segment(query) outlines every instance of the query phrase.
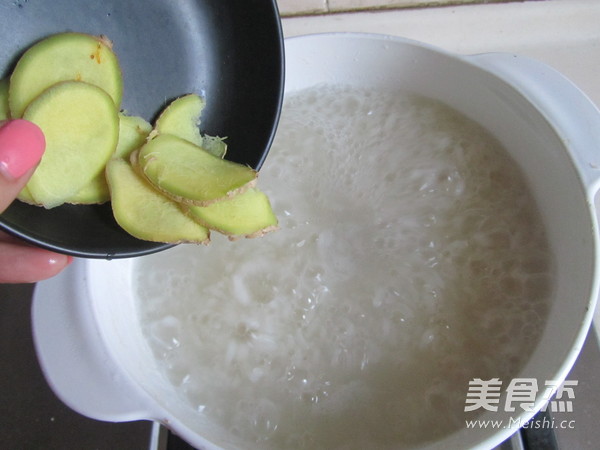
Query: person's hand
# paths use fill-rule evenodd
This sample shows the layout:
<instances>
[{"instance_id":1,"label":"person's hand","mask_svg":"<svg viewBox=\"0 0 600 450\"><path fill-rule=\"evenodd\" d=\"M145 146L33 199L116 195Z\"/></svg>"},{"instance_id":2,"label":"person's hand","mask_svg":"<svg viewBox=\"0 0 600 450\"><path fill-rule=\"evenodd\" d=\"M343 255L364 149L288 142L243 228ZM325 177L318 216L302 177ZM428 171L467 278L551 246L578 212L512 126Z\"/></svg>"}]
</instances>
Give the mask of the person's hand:
<instances>
[{"instance_id":1,"label":"person's hand","mask_svg":"<svg viewBox=\"0 0 600 450\"><path fill-rule=\"evenodd\" d=\"M45 150L45 138L39 127L32 123L21 119L0 122L0 214L4 211L12 202L25 185L35 170ZM27 283L34 282L54 276L64 268L72 261L72 257L56 253L29 245L3 232L0 232L0 283Z\"/></svg>"}]
</instances>

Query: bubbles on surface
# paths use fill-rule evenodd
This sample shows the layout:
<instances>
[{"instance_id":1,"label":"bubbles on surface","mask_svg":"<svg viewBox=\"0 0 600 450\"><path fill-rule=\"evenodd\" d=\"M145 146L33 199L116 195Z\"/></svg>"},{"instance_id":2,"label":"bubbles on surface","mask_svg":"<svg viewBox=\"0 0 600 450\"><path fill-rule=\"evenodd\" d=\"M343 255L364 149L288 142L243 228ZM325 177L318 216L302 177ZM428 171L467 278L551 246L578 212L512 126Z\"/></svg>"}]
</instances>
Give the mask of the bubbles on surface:
<instances>
[{"instance_id":1,"label":"bubbles on surface","mask_svg":"<svg viewBox=\"0 0 600 450\"><path fill-rule=\"evenodd\" d=\"M528 358L544 326L552 288L552 260L542 225L519 169L492 137L466 118L436 102L412 95L323 85L286 98L277 137L259 176L280 220L281 229L262 238L227 243L216 240L208 247L183 246L135 260L135 272L139 314L147 339L170 380L198 412L257 448L368 448L374 445L397 448L440 436L464 426L465 387L471 378L511 378Z\"/></svg>"}]
</instances>

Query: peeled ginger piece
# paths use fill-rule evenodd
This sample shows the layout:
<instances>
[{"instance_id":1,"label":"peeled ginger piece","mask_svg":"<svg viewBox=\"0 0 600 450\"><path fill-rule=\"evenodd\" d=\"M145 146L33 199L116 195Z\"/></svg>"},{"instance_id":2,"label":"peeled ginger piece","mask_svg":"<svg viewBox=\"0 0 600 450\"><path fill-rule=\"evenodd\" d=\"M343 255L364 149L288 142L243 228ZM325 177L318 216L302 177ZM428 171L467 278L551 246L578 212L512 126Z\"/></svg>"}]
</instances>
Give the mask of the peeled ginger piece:
<instances>
[{"instance_id":1,"label":"peeled ginger piece","mask_svg":"<svg viewBox=\"0 0 600 450\"><path fill-rule=\"evenodd\" d=\"M28 191L35 203L50 208L60 205L76 193L103 171L106 163L116 148L119 131L118 113L112 99L103 89L91 84L75 81L66 81L54 85L46 90L31 103L25 111L23 118L36 124L43 130L46 140L46 150L36 170L27 184Z\"/></svg>"},{"instance_id":2,"label":"peeled ginger piece","mask_svg":"<svg viewBox=\"0 0 600 450\"><path fill-rule=\"evenodd\" d=\"M199 127L201 114L205 106L205 100L196 94L188 94L173 100L160 115L156 122L155 127L156 133L163 134L170 134L186 140L200 147L219 158L223 158L226 154L227 146L222 138L205 135L201 135Z\"/></svg>"},{"instance_id":3,"label":"peeled ginger piece","mask_svg":"<svg viewBox=\"0 0 600 450\"><path fill-rule=\"evenodd\" d=\"M137 116L128 116L119 112L119 136L117 145L112 157L128 158L130 153L142 146L151 130L152 126L142 118ZM110 200L110 195L104 169L98 175L81 189L73 196L66 200L66 203L79 204L99 204L104 203Z\"/></svg>"},{"instance_id":4,"label":"peeled ginger piece","mask_svg":"<svg viewBox=\"0 0 600 450\"><path fill-rule=\"evenodd\" d=\"M241 237L253 238L262 236L278 228L278 221L271 207L268 197L263 192L256 188L250 188L243 193L222 201L217 202L205 207L190 206L188 210L191 216L201 224L208 228L212 229L228 236L232 240Z\"/></svg>"},{"instance_id":5,"label":"peeled ginger piece","mask_svg":"<svg viewBox=\"0 0 600 450\"><path fill-rule=\"evenodd\" d=\"M258 173L248 166L219 158L205 151L201 148L185 140L169 134L159 134L140 148L138 158L133 162L139 166L139 171L159 190L177 201L202 206L237 195L255 184Z\"/></svg>"},{"instance_id":6,"label":"peeled ginger piece","mask_svg":"<svg viewBox=\"0 0 600 450\"><path fill-rule=\"evenodd\" d=\"M57 83L65 81L82 81L99 87L109 94L114 102L114 106L118 110L122 99L123 89L123 82L120 66L116 56L112 49L112 43L103 37L98 37L80 33L72 33L68 32L53 35L38 42L28 49L19 59L10 77L9 98L10 111L13 118L20 118L29 104L45 90Z\"/></svg>"},{"instance_id":7,"label":"peeled ginger piece","mask_svg":"<svg viewBox=\"0 0 600 450\"><path fill-rule=\"evenodd\" d=\"M110 190L113 213L118 224L126 231L133 236L143 240L175 244L182 243L197 243L208 244L210 239L209 230L199 224L185 214L175 202L158 192L136 173L133 167L125 159L115 158L108 162L106 169L107 180Z\"/></svg>"},{"instance_id":8,"label":"peeled ginger piece","mask_svg":"<svg viewBox=\"0 0 600 450\"><path fill-rule=\"evenodd\" d=\"M8 97L9 83L7 78L3 79L0 79L0 121L5 120L10 118L10 113L9 108Z\"/></svg>"},{"instance_id":9,"label":"peeled ginger piece","mask_svg":"<svg viewBox=\"0 0 600 450\"><path fill-rule=\"evenodd\" d=\"M152 129L152 125L140 116L131 116L121 113L119 114L120 124L119 138L116 150L114 156L119 158L128 159L131 153L135 150L139 149L146 141Z\"/></svg>"}]
</instances>

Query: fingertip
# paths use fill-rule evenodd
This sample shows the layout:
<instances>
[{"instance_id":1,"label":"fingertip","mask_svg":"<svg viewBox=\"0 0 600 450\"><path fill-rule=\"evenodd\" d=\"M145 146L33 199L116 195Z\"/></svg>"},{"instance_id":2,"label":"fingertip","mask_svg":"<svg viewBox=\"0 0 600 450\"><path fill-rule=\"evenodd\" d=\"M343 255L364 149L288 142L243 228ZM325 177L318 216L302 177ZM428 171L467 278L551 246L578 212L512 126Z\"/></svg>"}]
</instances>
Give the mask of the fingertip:
<instances>
[{"instance_id":1,"label":"fingertip","mask_svg":"<svg viewBox=\"0 0 600 450\"><path fill-rule=\"evenodd\" d=\"M24 119L16 119L6 121L0 125L0 172L6 178L13 180L18 179L38 164L42 157L45 150L46 144L45 137L40 127L33 123Z\"/></svg>"},{"instance_id":2,"label":"fingertip","mask_svg":"<svg viewBox=\"0 0 600 450\"><path fill-rule=\"evenodd\" d=\"M50 278L58 274L73 262L73 257L56 253L43 249L8 240L10 241L0 242L0 283L32 283Z\"/></svg>"},{"instance_id":3,"label":"fingertip","mask_svg":"<svg viewBox=\"0 0 600 450\"><path fill-rule=\"evenodd\" d=\"M32 278L36 281L40 281L55 276L73 262L73 258L72 256L55 253L43 250L40 249L37 253L36 258L31 260Z\"/></svg>"}]
</instances>

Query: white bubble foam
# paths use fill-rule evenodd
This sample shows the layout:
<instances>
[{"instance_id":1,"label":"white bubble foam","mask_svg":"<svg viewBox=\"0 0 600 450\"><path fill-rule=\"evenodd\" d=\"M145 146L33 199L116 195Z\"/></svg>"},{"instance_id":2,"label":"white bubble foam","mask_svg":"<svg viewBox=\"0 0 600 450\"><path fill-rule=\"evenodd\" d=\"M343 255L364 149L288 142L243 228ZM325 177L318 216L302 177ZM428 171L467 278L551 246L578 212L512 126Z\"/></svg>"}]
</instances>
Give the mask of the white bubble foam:
<instances>
[{"instance_id":1,"label":"white bubble foam","mask_svg":"<svg viewBox=\"0 0 600 450\"><path fill-rule=\"evenodd\" d=\"M216 239L210 247L180 246L166 252L138 259L135 264L136 286L141 322L147 337L168 376L198 412L239 436L245 446L261 448L396 448L462 428L466 386L470 378L511 378L529 355L543 327L552 285L552 259L544 237L544 230L520 171L496 141L472 122L436 102L405 94L322 86L286 99L276 140L260 175L261 186L270 196L282 229L261 239L232 242Z\"/></svg>"}]
</instances>

